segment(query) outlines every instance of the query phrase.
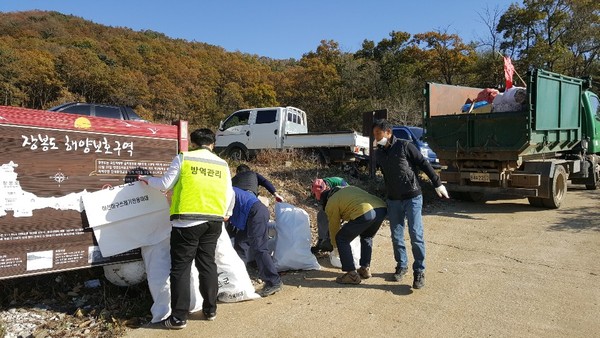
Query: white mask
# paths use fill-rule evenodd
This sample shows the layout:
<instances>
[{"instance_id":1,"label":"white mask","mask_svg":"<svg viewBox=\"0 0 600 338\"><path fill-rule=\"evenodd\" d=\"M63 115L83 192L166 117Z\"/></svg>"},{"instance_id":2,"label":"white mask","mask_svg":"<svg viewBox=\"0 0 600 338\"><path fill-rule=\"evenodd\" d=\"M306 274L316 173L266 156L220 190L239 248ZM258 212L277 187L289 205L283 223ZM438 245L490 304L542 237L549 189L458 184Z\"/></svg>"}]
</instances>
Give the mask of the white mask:
<instances>
[{"instance_id":1,"label":"white mask","mask_svg":"<svg viewBox=\"0 0 600 338\"><path fill-rule=\"evenodd\" d=\"M377 145L385 146L388 142L388 139L385 137L384 136L381 140L377 141Z\"/></svg>"}]
</instances>

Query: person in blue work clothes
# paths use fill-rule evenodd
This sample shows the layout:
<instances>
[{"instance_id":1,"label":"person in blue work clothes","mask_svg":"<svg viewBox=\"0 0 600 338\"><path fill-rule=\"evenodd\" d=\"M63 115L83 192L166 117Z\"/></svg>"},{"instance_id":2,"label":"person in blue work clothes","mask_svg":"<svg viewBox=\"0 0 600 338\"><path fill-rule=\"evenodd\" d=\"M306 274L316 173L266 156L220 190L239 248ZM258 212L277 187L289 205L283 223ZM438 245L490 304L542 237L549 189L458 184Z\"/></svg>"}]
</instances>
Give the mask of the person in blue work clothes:
<instances>
[{"instance_id":1,"label":"person in blue work clothes","mask_svg":"<svg viewBox=\"0 0 600 338\"><path fill-rule=\"evenodd\" d=\"M190 138L193 144L197 145L198 149L180 154L174 158L170 166L162 177L137 176L139 180L160 191L173 190L170 209L171 230L170 247L171 267L170 271L171 315L160 323L167 329L182 329L186 327L191 302L190 277L193 261L198 270L200 283L199 288L203 299L202 310L207 321L216 319L218 284L218 278L215 257L217 241L221 233L224 221L233 213L234 199L229 168L227 163L212 152L215 141L215 134L209 129L197 129L191 133Z\"/></svg>"},{"instance_id":2,"label":"person in blue work clothes","mask_svg":"<svg viewBox=\"0 0 600 338\"><path fill-rule=\"evenodd\" d=\"M389 220L396 267L394 277L395 281L401 281L403 277L408 271L408 258L404 238L405 219L408 227L414 261L413 266L413 289L419 289L425 286L425 246L422 216L422 209L423 197L418 178L419 171L422 170L430 179L437 194L441 197L449 198L447 191L429 162L411 142L395 137L392 132L392 124L385 120L376 120L373 125L373 135L377 145L375 153L376 161L384 177L386 192L387 215Z\"/></svg>"},{"instance_id":3,"label":"person in blue work clothes","mask_svg":"<svg viewBox=\"0 0 600 338\"><path fill-rule=\"evenodd\" d=\"M267 246L268 236L268 223L270 216L269 210L252 192L241 189L234 186L233 189L235 193L235 203L232 216L229 219L230 224L238 230L235 234L235 241L234 248L242 260L246 263L255 260L261 278L265 283L263 289L257 293L264 298L282 290L283 284L279 275Z\"/></svg>"}]
</instances>

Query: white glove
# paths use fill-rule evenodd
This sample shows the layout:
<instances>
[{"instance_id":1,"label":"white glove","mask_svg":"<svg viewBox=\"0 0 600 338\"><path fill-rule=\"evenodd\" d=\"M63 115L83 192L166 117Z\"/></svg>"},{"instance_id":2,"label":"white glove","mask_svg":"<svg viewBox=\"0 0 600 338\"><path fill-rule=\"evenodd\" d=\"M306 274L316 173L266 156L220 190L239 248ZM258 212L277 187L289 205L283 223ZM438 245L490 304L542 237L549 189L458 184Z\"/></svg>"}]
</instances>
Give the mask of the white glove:
<instances>
[{"instance_id":1,"label":"white glove","mask_svg":"<svg viewBox=\"0 0 600 338\"><path fill-rule=\"evenodd\" d=\"M274 192L274 196L277 202L284 202L284 201L283 197L276 192L275 194Z\"/></svg>"},{"instance_id":2,"label":"white glove","mask_svg":"<svg viewBox=\"0 0 600 338\"><path fill-rule=\"evenodd\" d=\"M435 188L435 190L439 197L449 198L448 192L447 191L444 185L440 185L439 187Z\"/></svg>"}]
</instances>

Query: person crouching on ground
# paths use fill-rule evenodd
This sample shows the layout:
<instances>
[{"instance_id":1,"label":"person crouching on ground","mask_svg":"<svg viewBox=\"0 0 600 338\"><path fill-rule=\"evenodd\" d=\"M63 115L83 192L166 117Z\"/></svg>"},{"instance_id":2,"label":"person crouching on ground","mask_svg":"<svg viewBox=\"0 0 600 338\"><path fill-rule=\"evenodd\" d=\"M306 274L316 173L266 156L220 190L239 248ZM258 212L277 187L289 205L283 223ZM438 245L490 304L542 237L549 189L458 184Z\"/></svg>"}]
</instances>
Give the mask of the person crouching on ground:
<instances>
[{"instance_id":1,"label":"person crouching on ground","mask_svg":"<svg viewBox=\"0 0 600 338\"><path fill-rule=\"evenodd\" d=\"M333 247L331 243L329 232L329 222L323 208L319 208L317 215L317 219L318 239L316 245L310 248L312 253L316 254L320 251L325 252L329 252L333 251ZM322 206L321 199L321 193L337 186L347 186L348 184L342 177L326 177L322 179L318 178L314 180L311 188L311 192Z\"/></svg>"},{"instance_id":2,"label":"person crouching on ground","mask_svg":"<svg viewBox=\"0 0 600 338\"><path fill-rule=\"evenodd\" d=\"M251 192L233 186L235 194L235 204L233 210L233 214L229 220L230 224L236 228L234 248L242 260L247 264L252 261L255 261L261 278L265 283L264 287L259 293L262 297L266 297L282 290L283 284L279 275L267 246L268 236L268 223L270 216L269 209Z\"/></svg>"},{"instance_id":3,"label":"person crouching on ground","mask_svg":"<svg viewBox=\"0 0 600 338\"><path fill-rule=\"evenodd\" d=\"M336 278L336 282L342 284L360 284L361 278L366 279L371 278L370 265L372 254L373 238L380 227L387 213L386 203L379 198L357 187L348 186L346 187L338 187L325 191L321 196L329 222L329 231L337 246L344 274ZM350 243L358 236L360 236L361 251L360 268L356 269ZM346 223L341 226L341 221Z\"/></svg>"}]
</instances>

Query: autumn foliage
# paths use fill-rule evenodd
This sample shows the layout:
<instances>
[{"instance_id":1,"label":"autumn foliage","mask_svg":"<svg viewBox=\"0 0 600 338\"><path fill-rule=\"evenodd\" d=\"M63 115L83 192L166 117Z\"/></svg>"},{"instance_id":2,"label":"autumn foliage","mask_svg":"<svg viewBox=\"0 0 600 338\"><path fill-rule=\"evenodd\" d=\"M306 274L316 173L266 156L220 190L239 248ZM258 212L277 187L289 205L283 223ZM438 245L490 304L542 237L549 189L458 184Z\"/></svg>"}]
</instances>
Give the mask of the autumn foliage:
<instances>
[{"instance_id":1,"label":"autumn foliage","mask_svg":"<svg viewBox=\"0 0 600 338\"><path fill-rule=\"evenodd\" d=\"M426 81L481 87L498 87L504 84L502 55L510 56L517 72L525 74L529 67L539 67L573 76L600 75L600 2L583 0L560 1L556 0L526 0L522 6L512 5L505 11L479 16L491 30L480 41L464 42L459 35L443 30L414 34L393 31L378 43L365 39L361 49L353 53L342 51L337 42L324 40L314 51L308 51L299 59L276 60L261 56L227 51L220 47L203 43L170 38L161 33L152 31L134 31L128 28L103 26L77 17L56 12L31 11L0 14L0 104L44 109L69 101L82 101L133 106L144 118L157 122L168 122L174 119L186 119L194 126L214 126L234 110L251 107L294 105L308 112L310 130L317 131L348 129L361 130L361 112L386 108L396 123L420 124L423 105L422 89Z\"/></svg>"}]
</instances>

